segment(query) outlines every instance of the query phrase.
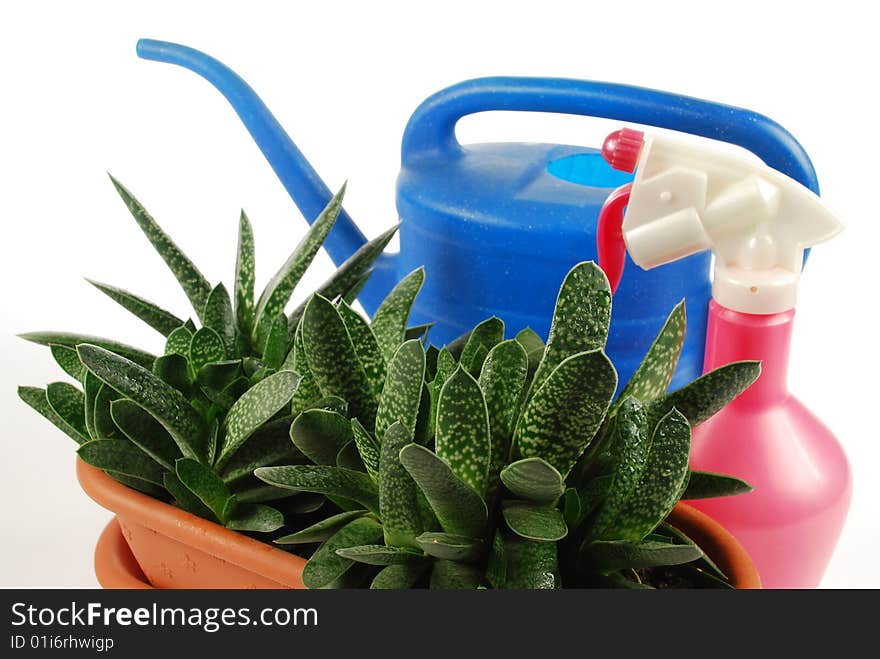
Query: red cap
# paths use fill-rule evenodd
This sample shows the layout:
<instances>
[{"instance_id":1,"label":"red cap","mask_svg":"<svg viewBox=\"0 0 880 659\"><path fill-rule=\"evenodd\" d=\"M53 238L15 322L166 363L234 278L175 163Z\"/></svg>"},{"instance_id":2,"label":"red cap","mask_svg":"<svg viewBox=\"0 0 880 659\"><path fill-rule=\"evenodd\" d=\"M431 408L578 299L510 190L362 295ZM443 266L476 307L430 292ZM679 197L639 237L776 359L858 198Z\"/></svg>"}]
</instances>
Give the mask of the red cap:
<instances>
[{"instance_id":1,"label":"red cap","mask_svg":"<svg viewBox=\"0 0 880 659\"><path fill-rule=\"evenodd\" d=\"M601 152L604 159L610 164L613 169L632 173L636 167L639 155L644 142L644 132L627 128L623 128L612 133L605 139Z\"/></svg>"}]
</instances>

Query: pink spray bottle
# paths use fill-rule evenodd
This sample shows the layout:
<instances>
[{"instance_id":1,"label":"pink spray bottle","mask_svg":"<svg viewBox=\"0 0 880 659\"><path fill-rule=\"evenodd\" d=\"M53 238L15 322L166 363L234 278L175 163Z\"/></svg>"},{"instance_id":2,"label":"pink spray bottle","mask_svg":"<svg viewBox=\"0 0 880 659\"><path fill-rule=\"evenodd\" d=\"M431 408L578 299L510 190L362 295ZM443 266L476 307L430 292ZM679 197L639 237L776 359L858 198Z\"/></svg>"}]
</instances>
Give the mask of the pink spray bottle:
<instances>
[{"instance_id":1,"label":"pink spray bottle","mask_svg":"<svg viewBox=\"0 0 880 659\"><path fill-rule=\"evenodd\" d=\"M693 468L731 474L750 482L755 491L735 497L702 500L692 503L722 523L742 542L755 561L766 588L805 588L818 586L844 525L852 490L849 464L839 443L827 427L788 392L786 379L797 289L805 249L833 237L843 227L816 195L785 175L762 164L703 145L681 142L624 128L608 136L602 154L614 168L637 173L632 183L612 193L599 217L599 260L614 289L620 280L627 252L638 266L649 269L707 249L714 253L713 299L710 304L704 369L708 371L737 360L761 360L763 372L755 383L728 406L695 429L691 458Z\"/></svg>"}]
</instances>

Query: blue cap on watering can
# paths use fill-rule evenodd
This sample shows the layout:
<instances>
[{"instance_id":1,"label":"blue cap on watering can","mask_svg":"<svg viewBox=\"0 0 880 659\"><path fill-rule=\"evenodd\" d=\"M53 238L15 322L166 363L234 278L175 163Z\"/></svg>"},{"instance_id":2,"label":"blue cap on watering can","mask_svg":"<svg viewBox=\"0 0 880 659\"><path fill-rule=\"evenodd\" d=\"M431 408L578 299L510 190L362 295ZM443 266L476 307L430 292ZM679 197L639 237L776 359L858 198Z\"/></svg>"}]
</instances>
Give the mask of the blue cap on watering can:
<instances>
[{"instance_id":1,"label":"blue cap on watering can","mask_svg":"<svg viewBox=\"0 0 880 659\"><path fill-rule=\"evenodd\" d=\"M454 133L457 121L468 114L496 110L562 113L606 118L680 131L745 147L770 165L818 193L816 175L807 154L789 132L768 118L748 110L663 92L624 85L567 79L498 77L466 81L438 92L421 104L408 122L402 142L402 166L397 187L401 252L382 257L359 299L370 314L399 278L419 266L426 266L426 282L413 311L413 322L435 322L431 342L442 346L489 315L504 318L509 335L528 326L546 336L558 288L567 271L578 261L596 259L596 222L603 203L613 189L628 181L627 175L612 170L596 148L550 144L500 143L459 145ZM684 297L688 304L688 332L673 386L693 379L701 373L710 285L710 255L698 254L652 272L632 267L615 296L608 350L623 382L633 373L671 308ZM182 65L209 80L231 103L304 216L311 222L329 201L331 192L255 92L237 75L215 59L185 46L143 39L137 44L140 57ZM339 264L364 243L364 236L343 210L325 245L332 259Z\"/></svg>"}]
</instances>

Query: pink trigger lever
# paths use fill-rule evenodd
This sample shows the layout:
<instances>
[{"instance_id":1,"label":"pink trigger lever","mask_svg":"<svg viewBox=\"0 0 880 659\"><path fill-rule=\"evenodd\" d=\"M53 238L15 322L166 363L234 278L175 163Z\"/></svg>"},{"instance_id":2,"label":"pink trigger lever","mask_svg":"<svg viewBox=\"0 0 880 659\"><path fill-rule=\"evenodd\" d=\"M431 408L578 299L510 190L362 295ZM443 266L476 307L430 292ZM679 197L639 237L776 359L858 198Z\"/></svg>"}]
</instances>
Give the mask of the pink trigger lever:
<instances>
[{"instance_id":1,"label":"pink trigger lever","mask_svg":"<svg viewBox=\"0 0 880 659\"><path fill-rule=\"evenodd\" d=\"M624 210L629 201L632 183L621 186L613 191L606 200L600 212L597 225L597 249L599 266L605 273L609 281L612 294L615 292L621 280L626 260L626 246L623 236L622 226L624 215Z\"/></svg>"}]
</instances>

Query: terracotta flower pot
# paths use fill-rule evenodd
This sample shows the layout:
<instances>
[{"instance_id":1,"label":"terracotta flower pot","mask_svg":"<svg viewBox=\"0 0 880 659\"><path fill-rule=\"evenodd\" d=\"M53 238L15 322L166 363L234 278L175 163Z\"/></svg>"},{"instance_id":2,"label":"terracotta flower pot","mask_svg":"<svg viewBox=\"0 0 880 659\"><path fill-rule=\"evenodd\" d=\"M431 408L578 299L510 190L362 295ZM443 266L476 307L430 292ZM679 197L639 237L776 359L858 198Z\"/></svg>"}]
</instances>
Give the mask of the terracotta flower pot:
<instances>
[{"instance_id":1,"label":"terracotta flower pot","mask_svg":"<svg viewBox=\"0 0 880 659\"><path fill-rule=\"evenodd\" d=\"M304 588L301 577L304 559L201 518L124 486L96 468L77 459L77 476L85 492L101 506L116 513L119 529L141 571L152 587L185 589L190 588ZM103 551L96 558L96 571L100 580L103 575L132 574L133 564L118 552Z\"/></svg>"},{"instance_id":2,"label":"terracotta flower pot","mask_svg":"<svg viewBox=\"0 0 880 659\"><path fill-rule=\"evenodd\" d=\"M99 582L106 588L302 588L301 575L305 560L276 548L227 529L123 486L100 470L77 460L77 475L85 492L98 503L117 514L101 535L96 551L95 568ZM759 576L751 559L736 539L718 523L703 513L680 502L669 516L669 521L700 545L738 589L761 588Z\"/></svg>"}]
</instances>

